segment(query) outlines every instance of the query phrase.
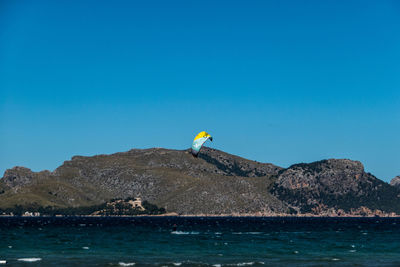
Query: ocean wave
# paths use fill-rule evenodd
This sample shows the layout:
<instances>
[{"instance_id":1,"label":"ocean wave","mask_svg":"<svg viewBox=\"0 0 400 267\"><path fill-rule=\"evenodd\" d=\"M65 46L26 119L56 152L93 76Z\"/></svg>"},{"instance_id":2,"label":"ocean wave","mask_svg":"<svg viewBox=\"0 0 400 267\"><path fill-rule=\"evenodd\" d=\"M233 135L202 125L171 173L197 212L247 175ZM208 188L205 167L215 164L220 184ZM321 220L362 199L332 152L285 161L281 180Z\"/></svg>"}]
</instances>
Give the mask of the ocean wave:
<instances>
[{"instance_id":1,"label":"ocean wave","mask_svg":"<svg viewBox=\"0 0 400 267\"><path fill-rule=\"evenodd\" d=\"M189 235L191 234L196 235L200 233L198 232L192 232L194 231L190 232L178 231L174 231L172 232L171 233L171 234L184 235Z\"/></svg>"},{"instance_id":2,"label":"ocean wave","mask_svg":"<svg viewBox=\"0 0 400 267\"><path fill-rule=\"evenodd\" d=\"M241 262L243 263L238 263L234 265L236 266L248 266L253 265L256 263L254 262Z\"/></svg>"},{"instance_id":3,"label":"ocean wave","mask_svg":"<svg viewBox=\"0 0 400 267\"><path fill-rule=\"evenodd\" d=\"M243 234L254 235L263 234L263 232L234 232L231 234L239 235Z\"/></svg>"},{"instance_id":4,"label":"ocean wave","mask_svg":"<svg viewBox=\"0 0 400 267\"><path fill-rule=\"evenodd\" d=\"M131 262L131 263L119 262L118 264L121 266L133 266L137 263Z\"/></svg>"},{"instance_id":5,"label":"ocean wave","mask_svg":"<svg viewBox=\"0 0 400 267\"><path fill-rule=\"evenodd\" d=\"M215 267L230 266L250 266L256 264L256 262L238 262L240 263L235 263L219 264L214 264L211 266ZM258 262L258 264L262 264L262 265L266 263L262 262Z\"/></svg>"},{"instance_id":6,"label":"ocean wave","mask_svg":"<svg viewBox=\"0 0 400 267\"><path fill-rule=\"evenodd\" d=\"M90 248L86 246L85 246L81 248L87 250Z\"/></svg>"},{"instance_id":7,"label":"ocean wave","mask_svg":"<svg viewBox=\"0 0 400 267\"><path fill-rule=\"evenodd\" d=\"M43 259L39 258L22 258L18 259L18 261L29 262L33 262L40 261Z\"/></svg>"}]
</instances>

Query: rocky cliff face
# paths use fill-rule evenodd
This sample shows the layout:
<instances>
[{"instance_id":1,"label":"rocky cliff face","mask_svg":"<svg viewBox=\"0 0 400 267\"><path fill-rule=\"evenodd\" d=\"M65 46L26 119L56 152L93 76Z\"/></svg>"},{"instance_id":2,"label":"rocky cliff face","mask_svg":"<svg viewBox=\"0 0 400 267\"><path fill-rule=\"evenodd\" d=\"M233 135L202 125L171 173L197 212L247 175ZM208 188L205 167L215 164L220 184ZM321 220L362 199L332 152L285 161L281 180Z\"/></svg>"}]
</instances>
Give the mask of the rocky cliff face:
<instances>
[{"instance_id":1,"label":"rocky cliff face","mask_svg":"<svg viewBox=\"0 0 400 267\"><path fill-rule=\"evenodd\" d=\"M22 167L17 166L13 168L6 170L4 174L3 179L4 184L11 188L16 188L24 186L29 184L32 182L34 174L30 169Z\"/></svg>"},{"instance_id":2,"label":"rocky cliff face","mask_svg":"<svg viewBox=\"0 0 400 267\"><path fill-rule=\"evenodd\" d=\"M29 169L24 167L17 166L13 168L6 170L2 179L3 187L12 189L14 192L18 192L18 190L27 186L37 183L37 181L44 178L48 178L51 175L49 171L44 171L37 173L33 172Z\"/></svg>"},{"instance_id":3,"label":"rocky cliff face","mask_svg":"<svg viewBox=\"0 0 400 267\"><path fill-rule=\"evenodd\" d=\"M360 162L343 159L329 159L307 164L296 164L286 169L279 172L277 181L271 191L276 196L281 200L290 205L300 212L313 212L330 208L337 209L341 209L347 212L360 207L367 207L371 209L379 209L387 212L400 211L399 191L395 188L364 171L364 167Z\"/></svg>"},{"instance_id":4,"label":"rocky cliff face","mask_svg":"<svg viewBox=\"0 0 400 267\"><path fill-rule=\"evenodd\" d=\"M296 164L286 169L267 163L259 163L205 147L198 158L193 158L187 150L172 150L159 148L147 149L134 149L126 152L89 157L75 156L52 172L45 171L37 173L22 167L17 167L7 170L0 182L0 208L9 207L17 204L26 206L33 205L63 207L73 207L100 204L114 198L139 197L164 208L169 212L176 212L180 214L222 214L263 212L262 214L319 212L331 209L342 209L349 212L353 209L390 211L400 212L400 190L377 179L373 175L364 172L362 164L356 161L331 159L307 164Z\"/></svg>"},{"instance_id":5,"label":"rocky cliff face","mask_svg":"<svg viewBox=\"0 0 400 267\"><path fill-rule=\"evenodd\" d=\"M255 161L245 160L242 158L228 154L224 152L207 148L206 147L198 157L202 159L208 163L214 166L218 169L217 173L224 175L231 176L254 177L259 177L277 174L282 168L272 164L268 163L260 163Z\"/></svg>"}]
</instances>

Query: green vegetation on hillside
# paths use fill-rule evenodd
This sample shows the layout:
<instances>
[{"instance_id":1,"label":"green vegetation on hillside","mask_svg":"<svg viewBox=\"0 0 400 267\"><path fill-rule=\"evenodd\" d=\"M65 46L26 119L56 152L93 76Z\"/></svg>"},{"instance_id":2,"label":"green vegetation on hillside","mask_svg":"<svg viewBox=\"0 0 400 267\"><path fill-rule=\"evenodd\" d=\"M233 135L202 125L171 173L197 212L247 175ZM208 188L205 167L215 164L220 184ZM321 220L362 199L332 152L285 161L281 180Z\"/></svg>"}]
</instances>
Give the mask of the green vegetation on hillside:
<instances>
[{"instance_id":1,"label":"green vegetation on hillside","mask_svg":"<svg viewBox=\"0 0 400 267\"><path fill-rule=\"evenodd\" d=\"M16 205L10 208L0 209L0 214L5 214L9 215L12 214L18 216L24 215L25 212L32 213L38 213L42 216L49 216L62 215L66 216L85 215L103 215L107 216L112 215L158 215L166 213L165 209L157 207L157 205L152 204L145 200L141 205L143 209L136 207L132 206L129 202L130 200L134 200L134 198L128 198L123 200L121 199L114 199L108 202L98 205L87 206L77 207L70 207L62 208L51 206L43 207L36 203L25 206L20 205Z\"/></svg>"}]
</instances>

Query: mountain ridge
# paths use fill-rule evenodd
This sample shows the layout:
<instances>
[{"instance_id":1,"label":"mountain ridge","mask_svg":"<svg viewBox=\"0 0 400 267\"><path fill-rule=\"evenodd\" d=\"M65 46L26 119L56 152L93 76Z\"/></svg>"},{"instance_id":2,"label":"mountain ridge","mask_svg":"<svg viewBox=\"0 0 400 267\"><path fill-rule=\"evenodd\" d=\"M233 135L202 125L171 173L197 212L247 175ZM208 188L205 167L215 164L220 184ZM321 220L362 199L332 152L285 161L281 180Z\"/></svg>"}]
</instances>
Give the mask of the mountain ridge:
<instances>
[{"instance_id":1,"label":"mountain ridge","mask_svg":"<svg viewBox=\"0 0 400 267\"><path fill-rule=\"evenodd\" d=\"M139 197L177 214L248 214L252 213L271 214L355 214L361 210L365 213L400 213L400 189L390 185L365 172L361 162L347 159L330 159L309 163L300 163L284 168L268 163L262 163L237 156L219 150L203 147L198 158L191 157L189 150L177 150L161 148L137 149L107 155L83 156L74 156L52 171L33 172L25 167L16 167L6 170L0 182L0 209L17 205L28 206L33 204L41 206L74 207L97 205L115 198Z\"/></svg>"}]
</instances>

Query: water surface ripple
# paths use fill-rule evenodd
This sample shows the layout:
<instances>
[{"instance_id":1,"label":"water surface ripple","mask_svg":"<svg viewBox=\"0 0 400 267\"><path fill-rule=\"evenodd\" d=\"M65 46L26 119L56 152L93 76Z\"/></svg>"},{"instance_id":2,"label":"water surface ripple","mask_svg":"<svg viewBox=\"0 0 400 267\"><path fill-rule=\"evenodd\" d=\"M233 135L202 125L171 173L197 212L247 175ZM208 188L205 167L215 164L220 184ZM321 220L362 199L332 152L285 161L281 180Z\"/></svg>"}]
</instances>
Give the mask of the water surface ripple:
<instances>
[{"instance_id":1,"label":"water surface ripple","mask_svg":"<svg viewBox=\"0 0 400 267\"><path fill-rule=\"evenodd\" d=\"M14 266L203 266L379 266L400 266L400 218L295 218L213 217L75 217L0 217L0 259ZM177 224L177 230L173 230L173 224Z\"/></svg>"}]
</instances>

